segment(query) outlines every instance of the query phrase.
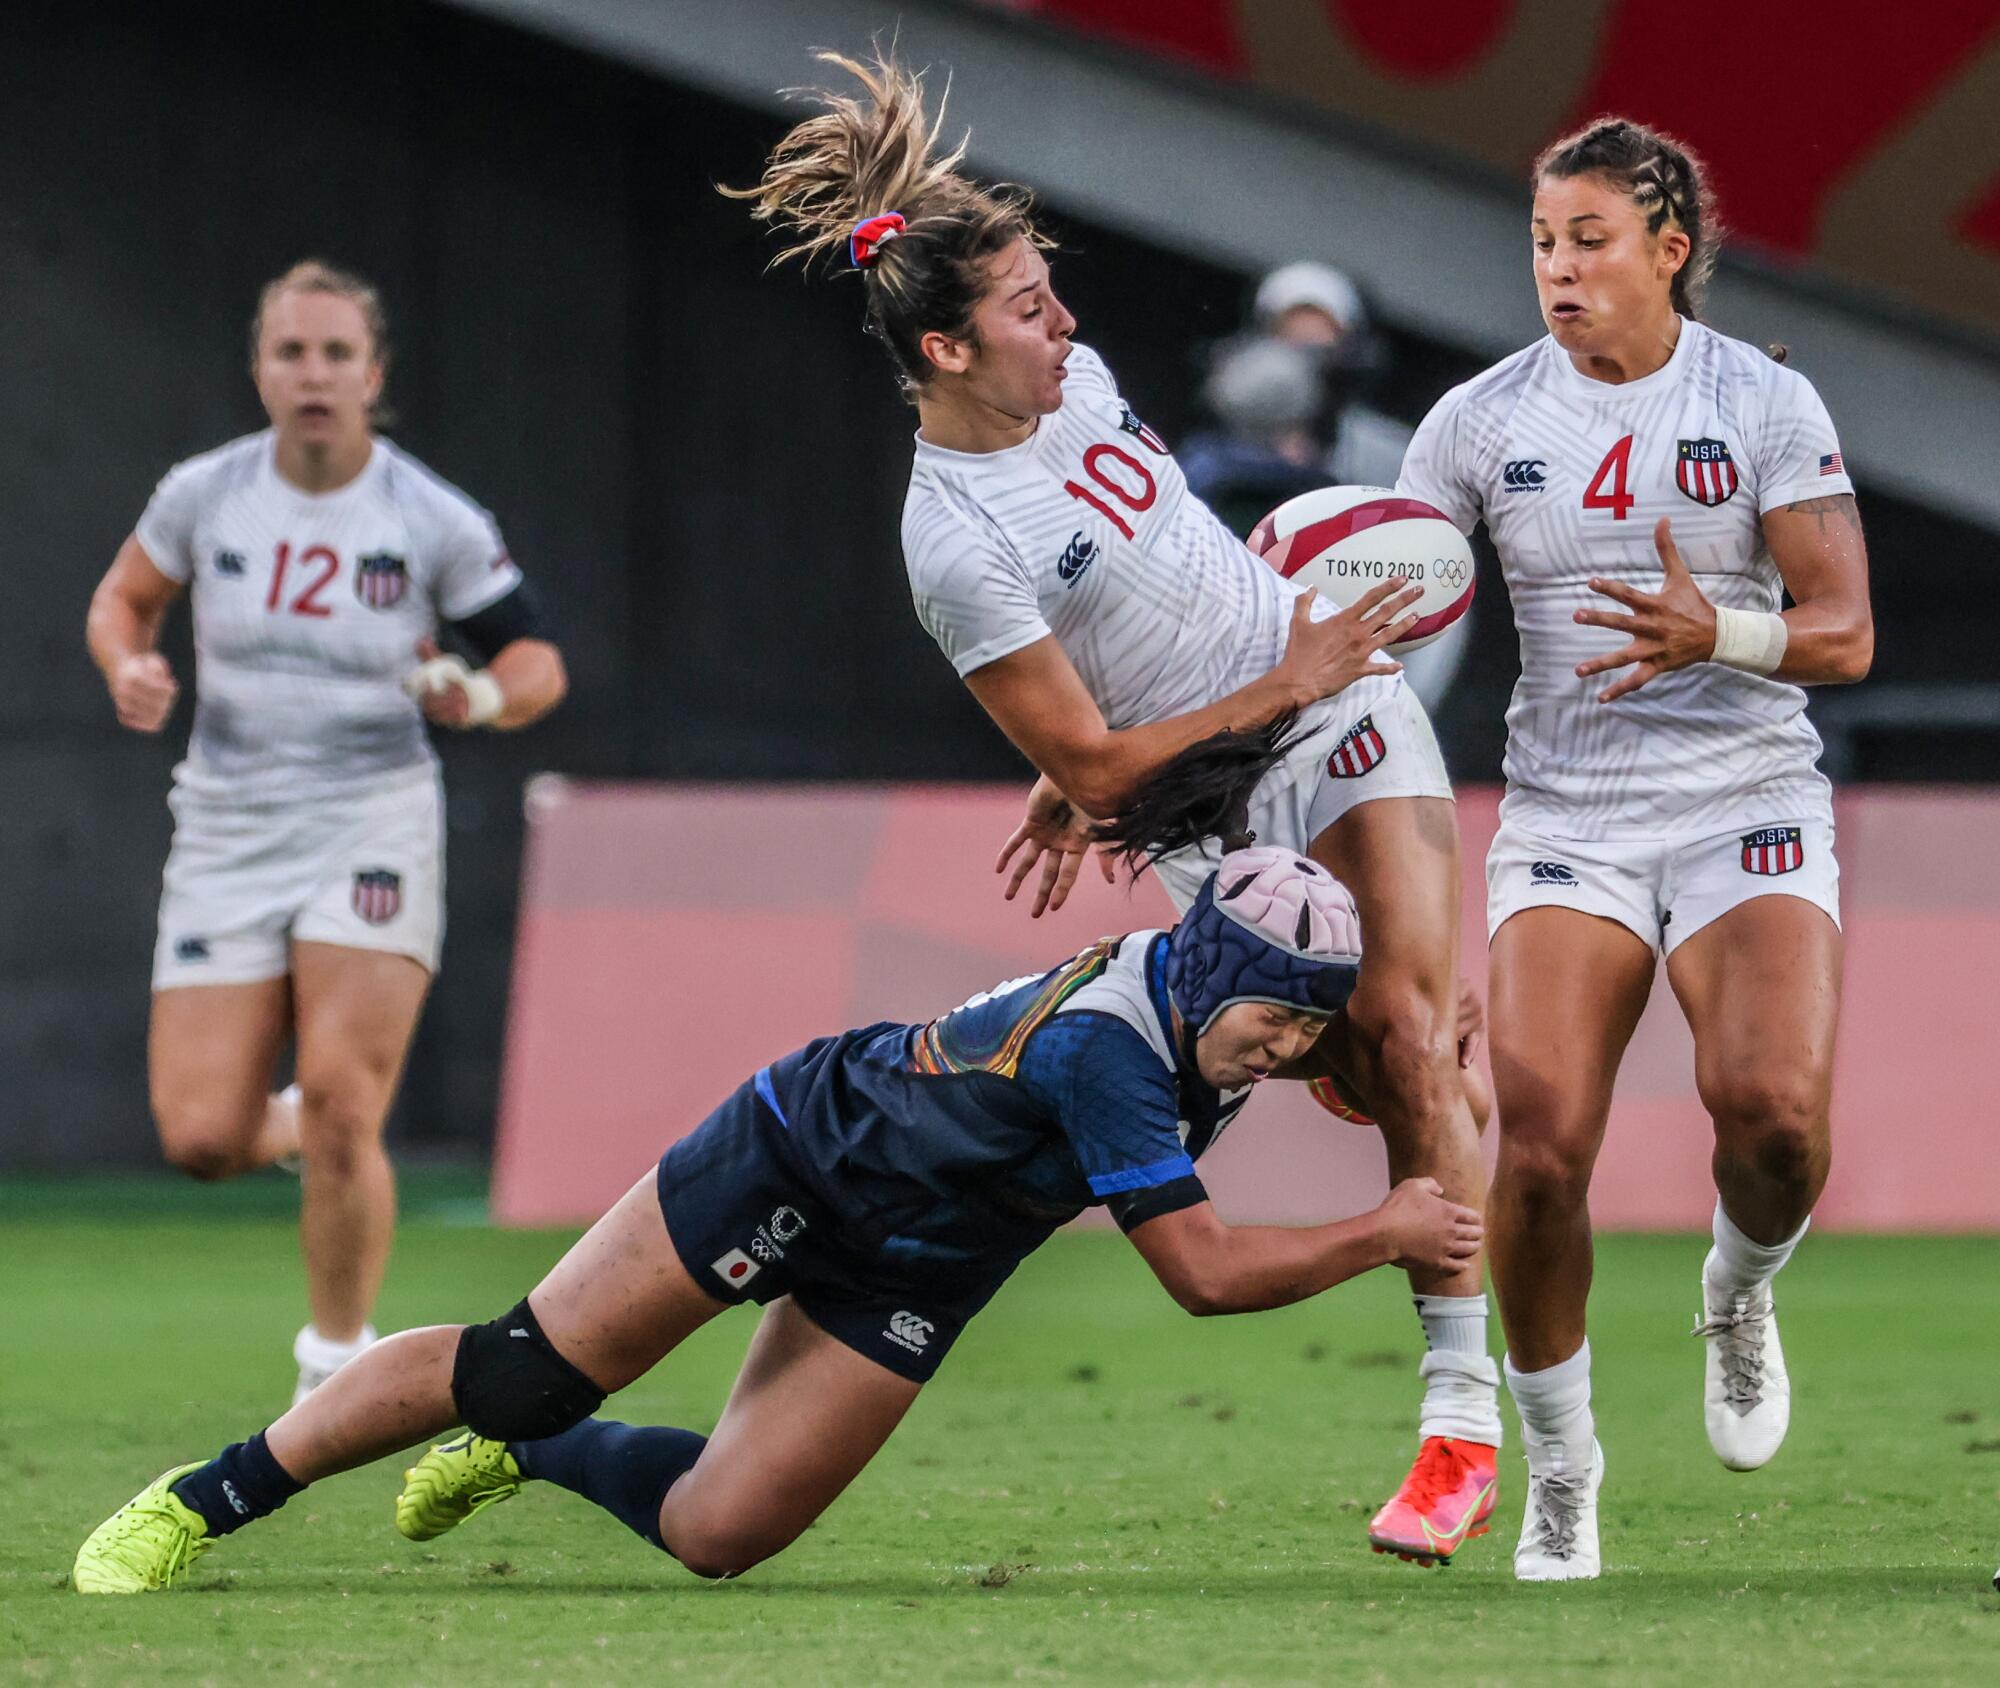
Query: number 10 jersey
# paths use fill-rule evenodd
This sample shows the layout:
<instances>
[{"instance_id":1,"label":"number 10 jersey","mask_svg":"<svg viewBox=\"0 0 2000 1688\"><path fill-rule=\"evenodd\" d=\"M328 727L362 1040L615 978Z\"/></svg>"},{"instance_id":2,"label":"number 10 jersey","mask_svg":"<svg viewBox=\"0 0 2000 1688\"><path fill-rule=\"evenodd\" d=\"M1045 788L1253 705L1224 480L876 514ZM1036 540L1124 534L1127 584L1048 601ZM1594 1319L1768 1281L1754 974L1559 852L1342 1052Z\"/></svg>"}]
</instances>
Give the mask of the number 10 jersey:
<instances>
[{"instance_id":1,"label":"number 10 jersey","mask_svg":"<svg viewBox=\"0 0 2000 1688\"><path fill-rule=\"evenodd\" d=\"M1102 359L1080 344L1071 349L1062 405L1021 445L980 455L950 451L918 438L901 531L917 615L962 676L1053 634L1113 730L1183 715L1215 702L1275 667L1284 654L1297 589L1254 555L1192 492L1164 441L1124 404ZM1352 713L1401 684L1393 677L1360 681L1341 694L1340 706ZM1322 702L1307 717L1319 723L1334 706Z\"/></svg>"}]
</instances>

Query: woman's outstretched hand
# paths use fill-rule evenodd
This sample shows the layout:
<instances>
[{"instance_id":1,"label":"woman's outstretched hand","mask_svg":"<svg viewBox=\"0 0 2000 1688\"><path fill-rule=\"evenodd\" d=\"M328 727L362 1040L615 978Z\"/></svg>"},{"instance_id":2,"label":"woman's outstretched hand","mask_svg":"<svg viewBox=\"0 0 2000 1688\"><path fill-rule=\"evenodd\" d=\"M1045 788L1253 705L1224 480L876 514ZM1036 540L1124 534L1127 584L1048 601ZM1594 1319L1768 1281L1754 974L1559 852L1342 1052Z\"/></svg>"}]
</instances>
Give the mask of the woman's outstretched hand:
<instances>
[{"instance_id":1,"label":"woman's outstretched hand","mask_svg":"<svg viewBox=\"0 0 2000 1688\"><path fill-rule=\"evenodd\" d=\"M996 860L995 873L1006 873L1012 861L1013 868L1004 893L1006 900L1013 900L1040 864L1040 877L1030 917L1062 907L1096 839L1096 828L1046 776L1040 776L1031 790L1023 820L1009 837ZM1116 884L1111 852L1099 850L1098 863L1106 884Z\"/></svg>"},{"instance_id":2,"label":"woman's outstretched hand","mask_svg":"<svg viewBox=\"0 0 2000 1688\"><path fill-rule=\"evenodd\" d=\"M1692 577L1672 537L1670 520L1661 518L1653 536L1666 575L1659 593L1647 593L1613 580L1592 577L1589 588L1632 611L1624 616L1600 609L1579 609L1573 616L1578 624L1607 628L1627 636L1629 642L1620 649L1578 665L1576 672L1580 679L1628 666L1633 670L1599 693L1599 702L1608 703L1636 691L1661 674L1708 660L1715 651L1717 623L1714 609Z\"/></svg>"}]
</instances>

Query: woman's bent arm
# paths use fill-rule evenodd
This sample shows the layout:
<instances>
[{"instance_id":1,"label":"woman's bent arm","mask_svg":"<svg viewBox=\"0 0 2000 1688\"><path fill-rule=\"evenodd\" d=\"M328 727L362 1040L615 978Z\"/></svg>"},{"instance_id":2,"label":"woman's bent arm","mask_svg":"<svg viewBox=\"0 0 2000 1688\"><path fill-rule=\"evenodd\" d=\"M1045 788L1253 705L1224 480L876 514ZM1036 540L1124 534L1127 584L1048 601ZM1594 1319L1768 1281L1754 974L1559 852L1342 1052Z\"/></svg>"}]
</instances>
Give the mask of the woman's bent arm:
<instances>
[{"instance_id":1,"label":"woman's bent arm","mask_svg":"<svg viewBox=\"0 0 2000 1688\"><path fill-rule=\"evenodd\" d=\"M1401 1181L1378 1209L1351 1219L1310 1227L1227 1226L1206 1200L1144 1222L1132 1229L1129 1239L1176 1301L1191 1314L1204 1315L1256 1311L1293 1304L1378 1266L1396 1263L1446 1269L1475 1257L1484 1231L1477 1212L1445 1199L1436 1180L1421 1178Z\"/></svg>"}]
</instances>

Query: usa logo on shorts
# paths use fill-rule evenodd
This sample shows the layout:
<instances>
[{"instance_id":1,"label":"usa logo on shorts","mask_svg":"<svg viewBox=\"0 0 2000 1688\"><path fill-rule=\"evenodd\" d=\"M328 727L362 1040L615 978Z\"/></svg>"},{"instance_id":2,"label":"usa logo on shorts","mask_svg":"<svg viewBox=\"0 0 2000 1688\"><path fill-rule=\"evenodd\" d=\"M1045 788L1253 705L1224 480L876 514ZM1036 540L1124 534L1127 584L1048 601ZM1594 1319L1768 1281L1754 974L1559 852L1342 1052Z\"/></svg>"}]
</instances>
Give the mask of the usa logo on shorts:
<instances>
[{"instance_id":1,"label":"usa logo on shorts","mask_svg":"<svg viewBox=\"0 0 2000 1688\"><path fill-rule=\"evenodd\" d=\"M1372 716L1365 716L1338 741L1327 763L1327 772L1334 778L1353 778L1365 775L1385 759L1387 752L1385 741L1373 724Z\"/></svg>"},{"instance_id":2,"label":"usa logo on shorts","mask_svg":"<svg viewBox=\"0 0 2000 1688\"><path fill-rule=\"evenodd\" d=\"M356 914L367 923L379 925L393 920L400 910L400 875L392 870L379 868L356 871L351 892L351 904Z\"/></svg>"},{"instance_id":3,"label":"usa logo on shorts","mask_svg":"<svg viewBox=\"0 0 2000 1688\"><path fill-rule=\"evenodd\" d=\"M1727 501L1737 489L1739 482L1727 442L1708 438L1678 441L1677 485L1684 495L1705 506L1717 506Z\"/></svg>"},{"instance_id":4,"label":"usa logo on shorts","mask_svg":"<svg viewBox=\"0 0 2000 1688\"><path fill-rule=\"evenodd\" d=\"M385 552L362 556L356 561L355 590L360 601L371 608L380 610L392 607L404 597L408 583L408 571L404 559Z\"/></svg>"},{"instance_id":5,"label":"usa logo on shorts","mask_svg":"<svg viewBox=\"0 0 2000 1688\"><path fill-rule=\"evenodd\" d=\"M1742 837L1742 866L1745 872L1760 875L1778 875L1795 871L1803 865L1804 855L1801 829L1797 827L1767 827Z\"/></svg>"}]
</instances>

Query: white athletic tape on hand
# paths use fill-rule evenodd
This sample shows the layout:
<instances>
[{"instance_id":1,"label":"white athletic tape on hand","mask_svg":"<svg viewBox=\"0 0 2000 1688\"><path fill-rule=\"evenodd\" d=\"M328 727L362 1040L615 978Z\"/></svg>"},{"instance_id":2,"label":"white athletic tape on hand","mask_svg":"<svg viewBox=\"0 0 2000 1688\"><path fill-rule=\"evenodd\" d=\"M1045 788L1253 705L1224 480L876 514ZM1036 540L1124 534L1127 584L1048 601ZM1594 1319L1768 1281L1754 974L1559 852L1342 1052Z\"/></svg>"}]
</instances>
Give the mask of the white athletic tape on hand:
<instances>
[{"instance_id":1,"label":"white athletic tape on hand","mask_svg":"<svg viewBox=\"0 0 2000 1688\"><path fill-rule=\"evenodd\" d=\"M499 684L487 670L471 670L463 660L455 655L440 655L421 664L403 678L403 689L414 699L441 692L454 685L464 693L468 706L467 726L485 725L497 718L504 706L504 694Z\"/></svg>"},{"instance_id":2,"label":"white athletic tape on hand","mask_svg":"<svg viewBox=\"0 0 2000 1688\"><path fill-rule=\"evenodd\" d=\"M1711 661L1760 675L1769 675L1781 665L1788 645L1788 626L1779 613L1746 611L1716 607L1716 637Z\"/></svg>"}]
</instances>

